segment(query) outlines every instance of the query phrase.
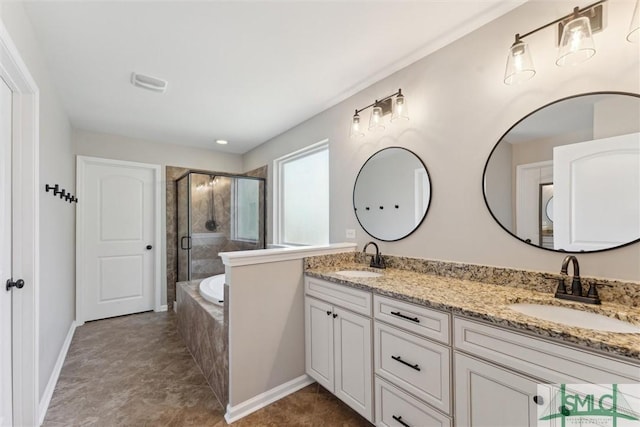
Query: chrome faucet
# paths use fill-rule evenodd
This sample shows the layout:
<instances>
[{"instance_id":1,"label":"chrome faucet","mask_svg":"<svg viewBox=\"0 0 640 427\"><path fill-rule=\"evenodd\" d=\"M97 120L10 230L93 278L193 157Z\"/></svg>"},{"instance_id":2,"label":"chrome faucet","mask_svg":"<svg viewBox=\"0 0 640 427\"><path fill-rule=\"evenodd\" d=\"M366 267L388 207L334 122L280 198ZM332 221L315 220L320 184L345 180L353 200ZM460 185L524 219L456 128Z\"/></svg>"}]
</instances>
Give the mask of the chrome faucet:
<instances>
[{"instance_id":1,"label":"chrome faucet","mask_svg":"<svg viewBox=\"0 0 640 427\"><path fill-rule=\"evenodd\" d=\"M366 254L368 253L366 251L369 245L373 245L375 247L376 253L376 254L371 256L371 258L370 267L377 268L386 268L386 266L383 258L376 243L372 241L366 244L363 249L363 253Z\"/></svg>"},{"instance_id":2,"label":"chrome faucet","mask_svg":"<svg viewBox=\"0 0 640 427\"><path fill-rule=\"evenodd\" d=\"M579 264L577 258L572 255L568 255L563 260L560 274L562 275L559 279L558 286L555 295L556 298L595 304L600 304L601 302L598 295L595 283L591 283L586 297L582 295L582 286L579 271ZM573 275L571 289L571 294L567 293L564 276L568 276L568 270L569 262L571 262L573 267Z\"/></svg>"}]
</instances>

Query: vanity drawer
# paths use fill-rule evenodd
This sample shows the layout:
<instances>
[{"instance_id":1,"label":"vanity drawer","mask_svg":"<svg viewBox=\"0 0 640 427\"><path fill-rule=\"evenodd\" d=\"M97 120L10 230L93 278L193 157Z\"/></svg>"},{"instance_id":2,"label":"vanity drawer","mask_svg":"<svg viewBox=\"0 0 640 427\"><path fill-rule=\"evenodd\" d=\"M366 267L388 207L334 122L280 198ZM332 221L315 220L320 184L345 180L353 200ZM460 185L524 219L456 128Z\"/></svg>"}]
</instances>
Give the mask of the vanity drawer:
<instances>
[{"instance_id":1,"label":"vanity drawer","mask_svg":"<svg viewBox=\"0 0 640 427\"><path fill-rule=\"evenodd\" d=\"M451 427L452 424L451 419L437 411L382 379L376 377L375 381L376 411L376 426L400 427L404 425L412 427Z\"/></svg>"},{"instance_id":2,"label":"vanity drawer","mask_svg":"<svg viewBox=\"0 0 640 427\"><path fill-rule=\"evenodd\" d=\"M378 319L407 330L416 334L447 344L449 344L450 340L449 328L450 320L449 314L421 306L378 295L374 295L373 299L374 303L374 317Z\"/></svg>"},{"instance_id":3,"label":"vanity drawer","mask_svg":"<svg viewBox=\"0 0 640 427\"><path fill-rule=\"evenodd\" d=\"M551 383L592 383L596 384L633 383L640 381L640 363L627 362L589 351L554 343L497 327L454 316L454 344L456 348L471 354Z\"/></svg>"},{"instance_id":4,"label":"vanity drawer","mask_svg":"<svg viewBox=\"0 0 640 427\"><path fill-rule=\"evenodd\" d=\"M374 328L374 351L375 373L431 405L446 414L450 414L450 378L451 352L449 348L376 321Z\"/></svg>"},{"instance_id":5,"label":"vanity drawer","mask_svg":"<svg viewBox=\"0 0 640 427\"><path fill-rule=\"evenodd\" d=\"M305 290L306 294L366 316L371 317L372 301L372 293L353 288L345 285L341 285L310 277L305 277Z\"/></svg>"}]
</instances>

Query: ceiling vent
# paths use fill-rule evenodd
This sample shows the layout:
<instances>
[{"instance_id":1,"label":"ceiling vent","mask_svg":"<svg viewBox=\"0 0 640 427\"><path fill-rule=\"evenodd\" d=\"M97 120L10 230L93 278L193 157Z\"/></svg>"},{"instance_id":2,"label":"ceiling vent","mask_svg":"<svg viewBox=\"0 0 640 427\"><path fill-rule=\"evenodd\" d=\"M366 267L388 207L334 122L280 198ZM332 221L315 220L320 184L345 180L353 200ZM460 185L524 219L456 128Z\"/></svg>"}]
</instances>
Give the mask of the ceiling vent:
<instances>
[{"instance_id":1,"label":"ceiling vent","mask_svg":"<svg viewBox=\"0 0 640 427\"><path fill-rule=\"evenodd\" d=\"M167 81L154 77L133 72L131 75L131 82L134 86L160 93L165 93L168 83Z\"/></svg>"}]
</instances>

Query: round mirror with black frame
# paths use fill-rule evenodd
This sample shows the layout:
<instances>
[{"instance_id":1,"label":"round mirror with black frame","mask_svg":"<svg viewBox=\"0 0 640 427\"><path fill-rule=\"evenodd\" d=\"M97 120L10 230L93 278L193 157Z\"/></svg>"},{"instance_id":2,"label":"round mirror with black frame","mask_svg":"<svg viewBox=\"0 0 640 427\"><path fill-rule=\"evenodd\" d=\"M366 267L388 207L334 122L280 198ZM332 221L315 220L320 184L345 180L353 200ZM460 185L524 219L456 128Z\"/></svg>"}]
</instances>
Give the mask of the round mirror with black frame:
<instances>
[{"instance_id":1,"label":"round mirror with black frame","mask_svg":"<svg viewBox=\"0 0 640 427\"><path fill-rule=\"evenodd\" d=\"M488 157L483 174L483 191L485 202L492 216L501 227L517 239L534 246L553 251L576 253L605 251L640 241L640 95L621 92L594 92L560 99L535 110L513 125L498 141Z\"/></svg>"},{"instance_id":2,"label":"round mirror with black frame","mask_svg":"<svg viewBox=\"0 0 640 427\"><path fill-rule=\"evenodd\" d=\"M431 197L431 183L429 174L425 165L419 157L410 150L400 147L388 147L373 154L364 164L359 172L354 185L353 198L354 211L361 226L371 237L383 241L395 241L405 238L416 230L425 218L429 208Z\"/></svg>"}]
</instances>

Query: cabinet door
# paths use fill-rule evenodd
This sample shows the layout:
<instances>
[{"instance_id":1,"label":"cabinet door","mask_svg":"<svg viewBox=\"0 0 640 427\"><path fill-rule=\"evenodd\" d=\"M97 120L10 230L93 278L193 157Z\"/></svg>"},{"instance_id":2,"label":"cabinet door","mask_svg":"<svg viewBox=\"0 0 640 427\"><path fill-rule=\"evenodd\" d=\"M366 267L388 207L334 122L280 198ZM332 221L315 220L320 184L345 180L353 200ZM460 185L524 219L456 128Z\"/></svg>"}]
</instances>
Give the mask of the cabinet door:
<instances>
[{"instance_id":1,"label":"cabinet door","mask_svg":"<svg viewBox=\"0 0 640 427\"><path fill-rule=\"evenodd\" d=\"M372 393L372 353L371 330L371 319L334 307L334 313L337 315L334 320L335 372L335 393L338 397L368 420L373 422Z\"/></svg>"},{"instance_id":2,"label":"cabinet door","mask_svg":"<svg viewBox=\"0 0 640 427\"><path fill-rule=\"evenodd\" d=\"M305 297L305 357L306 373L329 391L334 392L334 354L333 331L333 307L329 304L307 297Z\"/></svg>"},{"instance_id":3,"label":"cabinet door","mask_svg":"<svg viewBox=\"0 0 640 427\"><path fill-rule=\"evenodd\" d=\"M457 426L480 427L520 427L537 426L537 407L533 400L537 392L537 381L487 363L456 353L455 358L455 399L456 405L455 418Z\"/></svg>"}]
</instances>

